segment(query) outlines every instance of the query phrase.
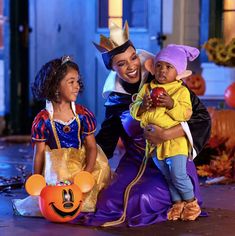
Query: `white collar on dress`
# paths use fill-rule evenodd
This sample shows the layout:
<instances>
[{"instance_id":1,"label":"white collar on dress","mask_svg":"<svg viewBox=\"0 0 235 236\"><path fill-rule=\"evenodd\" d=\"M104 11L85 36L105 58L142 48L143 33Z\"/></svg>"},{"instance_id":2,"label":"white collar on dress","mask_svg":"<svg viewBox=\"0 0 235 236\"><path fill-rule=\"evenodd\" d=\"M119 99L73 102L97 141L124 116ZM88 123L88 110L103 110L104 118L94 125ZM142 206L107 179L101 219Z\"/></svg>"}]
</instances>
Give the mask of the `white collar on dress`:
<instances>
[{"instance_id":1,"label":"white collar on dress","mask_svg":"<svg viewBox=\"0 0 235 236\"><path fill-rule=\"evenodd\" d=\"M131 94L124 90L124 89L121 84L115 71L111 71L108 76L106 80L103 88L103 92L102 94L105 99L107 99L107 98L111 92L117 92L125 94ZM140 59L141 65L141 80L140 89L142 86L144 82L145 84L146 78L147 80L148 71L146 71L143 65L146 60L151 57L154 57L154 55L146 51L141 49L136 49L137 53Z\"/></svg>"},{"instance_id":2,"label":"white collar on dress","mask_svg":"<svg viewBox=\"0 0 235 236\"><path fill-rule=\"evenodd\" d=\"M46 107L45 108L48 112L51 118L53 117L54 112L53 105L51 101L46 100ZM75 102L71 102L71 107L74 114L76 117L76 111Z\"/></svg>"}]
</instances>

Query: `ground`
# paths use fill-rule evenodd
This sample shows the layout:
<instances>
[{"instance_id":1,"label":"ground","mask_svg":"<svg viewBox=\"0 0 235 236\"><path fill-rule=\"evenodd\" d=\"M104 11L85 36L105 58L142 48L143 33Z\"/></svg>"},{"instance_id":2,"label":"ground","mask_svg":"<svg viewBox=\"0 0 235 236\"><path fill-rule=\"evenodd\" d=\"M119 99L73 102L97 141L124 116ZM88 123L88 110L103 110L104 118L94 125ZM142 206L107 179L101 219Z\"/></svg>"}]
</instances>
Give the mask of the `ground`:
<instances>
[{"instance_id":1,"label":"ground","mask_svg":"<svg viewBox=\"0 0 235 236\"><path fill-rule=\"evenodd\" d=\"M219 185L201 185L201 190L204 202L202 210L208 213L208 217L199 217L195 222L183 222L179 221L175 222L165 222L145 227L132 228L122 227L103 228L99 227L84 227L75 225L67 224L52 223L42 218L36 218L22 217L13 215L11 204L11 199L18 198L22 198L27 195L23 187L21 187L22 177L31 171L32 161L32 149L29 143L18 143L17 139L14 144L12 142L0 141L0 235L5 236L9 236L22 235L26 236L67 235L106 236L116 235L127 236L131 235L140 236L153 235L164 236L186 236L203 235L208 236L227 235L225 236L235 235L235 184ZM12 189L5 186L12 185Z\"/></svg>"}]
</instances>

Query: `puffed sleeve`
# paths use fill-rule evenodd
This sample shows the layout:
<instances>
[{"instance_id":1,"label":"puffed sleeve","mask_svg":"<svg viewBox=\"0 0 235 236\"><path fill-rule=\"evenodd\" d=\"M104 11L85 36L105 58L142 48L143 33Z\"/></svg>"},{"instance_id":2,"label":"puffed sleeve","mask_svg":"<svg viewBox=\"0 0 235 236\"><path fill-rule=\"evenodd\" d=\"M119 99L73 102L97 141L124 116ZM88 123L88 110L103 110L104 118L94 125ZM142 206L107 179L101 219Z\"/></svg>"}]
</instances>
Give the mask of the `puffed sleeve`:
<instances>
[{"instance_id":1,"label":"puffed sleeve","mask_svg":"<svg viewBox=\"0 0 235 236\"><path fill-rule=\"evenodd\" d=\"M82 129L83 135L88 136L86 135L93 134L96 130L96 128L97 124L96 119L94 115L90 110L85 107L80 105L79 108L77 105L76 110L78 114L81 118L82 125Z\"/></svg>"},{"instance_id":2,"label":"puffed sleeve","mask_svg":"<svg viewBox=\"0 0 235 236\"><path fill-rule=\"evenodd\" d=\"M32 138L33 145L36 142L46 142L48 139L49 135L49 131L46 125L46 121L48 118L48 114L47 116L46 111L41 111L35 118L32 124L31 134Z\"/></svg>"}]
</instances>

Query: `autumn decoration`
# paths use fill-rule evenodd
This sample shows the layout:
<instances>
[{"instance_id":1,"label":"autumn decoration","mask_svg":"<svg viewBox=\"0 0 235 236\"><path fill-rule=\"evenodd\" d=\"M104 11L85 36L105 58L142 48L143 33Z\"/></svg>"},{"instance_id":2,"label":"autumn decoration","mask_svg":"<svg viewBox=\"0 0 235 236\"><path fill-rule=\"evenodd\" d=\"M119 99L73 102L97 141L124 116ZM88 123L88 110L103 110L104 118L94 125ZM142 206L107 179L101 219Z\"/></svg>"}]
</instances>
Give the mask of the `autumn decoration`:
<instances>
[{"instance_id":1,"label":"autumn decoration","mask_svg":"<svg viewBox=\"0 0 235 236\"><path fill-rule=\"evenodd\" d=\"M212 61L218 65L226 66L230 67L234 67L235 65L235 38L233 38L229 44L225 45L223 39L217 38L211 38L206 42L204 43L203 47L206 51L209 61Z\"/></svg>"},{"instance_id":2,"label":"autumn decoration","mask_svg":"<svg viewBox=\"0 0 235 236\"><path fill-rule=\"evenodd\" d=\"M197 95L200 96L204 95L206 88L205 80L203 78L200 74L192 74L192 75L184 79L184 81L189 88Z\"/></svg>"},{"instance_id":3,"label":"autumn decoration","mask_svg":"<svg viewBox=\"0 0 235 236\"><path fill-rule=\"evenodd\" d=\"M220 140L226 140L225 145L227 149L231 149L235 147L235 110L229 109L216 109L212 107L208 107L208 111L211 117L212 122L211 133L211 138L217 137L219 141Z\"/></svg>"},{"instance_id":4,"label":"autumn decoration","mask_svg":"<svg viewBox=\"0 0 235 236\"><path fill-rule=\"evenodd\" d=\"M211 136L205 148L207 154L206 158L210 160L206 164L198 165L197 170L198 175L202 177L214 178L223 177L222 181L226 182L233 181L235 176L235 125L234 119L235 119L235 110L217 110L214 108L208 108L208 110L212 119L212 125Z\"/></svg>"},{"instance_id":5,"label":"autumn decoration","mask_svg":"<svg viewBox=\"0 0 235 236\"><path fill-rule=\"evenodd\" d=\"M85 171L82 171L74 176L73 182L67 181L60 181L55 184L47 184L45 179L42 175L36 174L33 175L28 178L25 184L25 188L28 193L33 196L38 196L38 200L41 213L48 220L54 222L67 222L72 220L76 218L81 211L84 198L83 193L89 192L93 187L95 183L94 177L90 173Z\"/></svg>"}]
</instances>

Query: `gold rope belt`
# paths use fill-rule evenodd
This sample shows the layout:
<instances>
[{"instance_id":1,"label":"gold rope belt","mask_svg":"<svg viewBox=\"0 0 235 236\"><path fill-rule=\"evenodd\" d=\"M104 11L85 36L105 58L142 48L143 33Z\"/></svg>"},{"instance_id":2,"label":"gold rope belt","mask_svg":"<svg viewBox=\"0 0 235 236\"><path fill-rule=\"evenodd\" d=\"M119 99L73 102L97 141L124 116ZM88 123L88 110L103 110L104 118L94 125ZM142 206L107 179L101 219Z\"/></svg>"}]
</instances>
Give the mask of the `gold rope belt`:
<instances>
[{"instance_id":1,"label":"gold rope belt","mask_svg":"<svg viewBox=\"0 0 235 236\"><path fill-rule=\"evenodd\" d=\"M124 197L124 208L122 216L117 220L109 222L107 222L101 225L101 226L105 227L114 226L122 223L125 221L126 217L127 206L130 192L132 188L139 180L143 175L144 171L145 171L146 167L149 157L149 145L147 141L146 150L146 154L143 159L140 167L138 172L136 176L132 181L127 187L125 190Z\"/></svg>"}]
</instances>

